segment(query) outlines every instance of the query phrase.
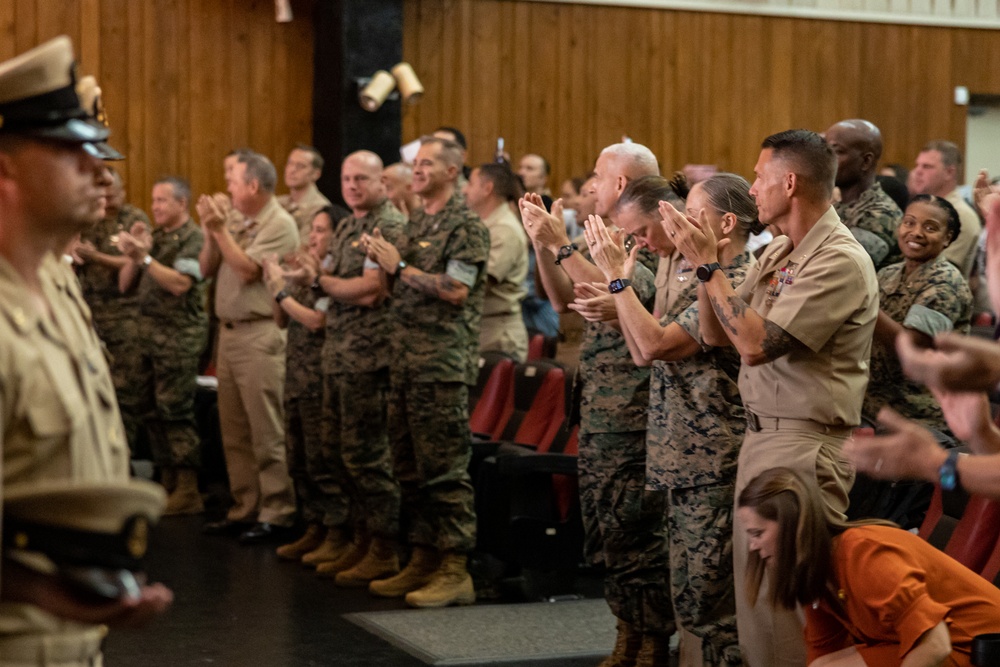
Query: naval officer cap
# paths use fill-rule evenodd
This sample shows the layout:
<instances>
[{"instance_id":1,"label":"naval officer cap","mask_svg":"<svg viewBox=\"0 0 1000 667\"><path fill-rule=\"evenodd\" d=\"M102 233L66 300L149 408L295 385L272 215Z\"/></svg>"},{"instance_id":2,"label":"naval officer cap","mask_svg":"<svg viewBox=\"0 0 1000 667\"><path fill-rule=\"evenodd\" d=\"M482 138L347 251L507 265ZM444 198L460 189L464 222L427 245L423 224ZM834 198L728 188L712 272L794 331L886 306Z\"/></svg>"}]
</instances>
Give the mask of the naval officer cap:
<instances>
[{"instance_id":1,"label":"naval officer cap","mask_svg":"<svg viewBox=\"0 0 1000 667\"><path fill-rule=\"evenodd\" d=\"M160 485L144 480L129 480L86 483L65 480L7 485L3 492L3 553L6 558L39 573L60 577L80 592L108 599L137 594L139 587L135 574L142 571L151 526L159 519L165 506L165 493Z\"/></svg>"},{"instance_id":2,"label":"naval officer cap","mask_svg":"<svg viewBox=\"0 0 1000 667\"><path fill-rule=\"evenodd\" d=\"M108 147L104 142L110 134L109 129L90 114L84 107L78 94L72 43L68 37L60 36L42 44L10 60L0 63L0 134L14 134L81 144L94 157L104 158Z\"/></svg>"}]
</instances>

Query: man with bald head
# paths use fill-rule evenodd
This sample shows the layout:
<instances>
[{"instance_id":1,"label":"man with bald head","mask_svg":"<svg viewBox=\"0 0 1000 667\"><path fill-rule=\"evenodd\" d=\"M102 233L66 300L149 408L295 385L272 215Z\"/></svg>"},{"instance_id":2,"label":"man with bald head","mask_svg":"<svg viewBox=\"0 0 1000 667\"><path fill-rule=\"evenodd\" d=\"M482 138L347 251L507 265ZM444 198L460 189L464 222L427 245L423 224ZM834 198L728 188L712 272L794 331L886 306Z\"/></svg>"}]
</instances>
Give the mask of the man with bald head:
<instances>
[{"instance_id":1,"label":"man with bald head","mask_svg":"<svg viewBox=\"0 0 1000 667\"><path fill-rule=\"evenodd\" d=\"M399 489L392 472L387 430L386 400L389 383L389 323L383 283L378 266L366 259L360 237L378 229L384 238L395 242L406 221L387 198L382 183L383 162L375 153L363 150L347 155L341 166L341 193L352 213L335 224L329 252L313 283L314 291L330 298L322 357L326 433L324 437L325 458L343 486L346 498L329 498L325 508L326 540L303 561L316 566L318 575L334 577L340 586L365 586L374 578L396 574L399 568L396 550L399 509Z\"/></svg>"},{"instance_id":2,"label":"man with bald head","mask_svg":"<svg viewBox=\"0 0 1000 667\"><path fill-rule=\"evenodd\" d=\"M664 525L665 506L661 498L645 493L646 435L650 369L635 366L622 333L597 313L601 299L609 301L610 311L605 317L614 318L614 304L608 291L633 288L648 311L653 309L655 260L651 255L647 266L640 257L632 276L624 276L596 294L592 283L608 284L602 271L592 263L587 246L577 247L567 236L564 225L556 216L546 213L537 194L521 200L522 221L536 251L540 273L547 295L558 312L578 311L588 320L580 350L579 371L580 388L579 481L585 531L585 555L589 562L605 566L605 597L618 622L618 639L608 664L633 665L641 651L645 664L667 664L668 640L674 629ZM655 156L647 147L634 143L621 143L606 147L597 159L590 186L598 216L613 215L620 195L630 181L660 172ZM560 210L561 202L555 203L552 210Z\"/></svg>"},{"instance_id":3,"label":"man with bald head","mask_svg":"<svg viewBox=\"0 0 1000 667\"><path fill-rule=\"evenodd\" d=\"M838 122L826 130L825 137L837 158L837 170L835 185L840 189L841 199L835 207L843 222L871 257L876 269L902 260L896 237L896 230L902 215L900 208L884 191L876 179L879 161L882 153L882 140L880 130L868 120L852 119Z\"/></svg>"},{"instance_id":4,"label":"man with bald head","mask_svg":"<svg viewBox=\"0 0 1000 667\"><path fill-rule=\"evenodd\" d=\"M420 199L413 191L413 170L411 166L402 162L397 162L385 167L382 174L382 182L386 190L386 195L395 207L406 217L420 206Z\"/></svg>"}]
</instances>

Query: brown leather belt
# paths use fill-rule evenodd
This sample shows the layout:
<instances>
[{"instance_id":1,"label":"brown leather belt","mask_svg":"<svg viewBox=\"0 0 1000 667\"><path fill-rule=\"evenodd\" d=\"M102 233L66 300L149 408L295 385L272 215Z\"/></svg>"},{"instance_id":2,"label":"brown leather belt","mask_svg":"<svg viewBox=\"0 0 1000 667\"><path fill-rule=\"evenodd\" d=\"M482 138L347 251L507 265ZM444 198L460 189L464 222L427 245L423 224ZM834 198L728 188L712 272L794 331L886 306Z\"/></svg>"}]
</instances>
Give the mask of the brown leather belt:
<instances>
[{"instance_id":1,"label":"brown leather belt","mask_svg":"<svg viewBox=\"0 0 1000 667\"><path fill-rule=\"evenodd\" d=\"M838 436L843 435L850 435L855 426L827 425L811 420L759 416L748 410L745 411L747 426L750 431L759 432L763 430L786 431L804 431Z\"/></svg>"}]
</instances>

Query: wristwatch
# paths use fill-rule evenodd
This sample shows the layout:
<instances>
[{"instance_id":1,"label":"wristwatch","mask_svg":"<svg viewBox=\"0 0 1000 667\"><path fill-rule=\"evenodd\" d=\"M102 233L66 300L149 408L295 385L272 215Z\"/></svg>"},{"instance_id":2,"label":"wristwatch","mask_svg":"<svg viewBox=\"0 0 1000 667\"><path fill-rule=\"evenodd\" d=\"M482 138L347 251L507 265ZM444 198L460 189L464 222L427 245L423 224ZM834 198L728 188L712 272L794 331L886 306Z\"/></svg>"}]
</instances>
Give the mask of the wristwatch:
<instances>
[{"instance_id":1,"label":"wristwatch","mask_svg":"<svg viewBox=\"0 0 1000 667\"><path fill-rule=\"evenodd\" d=\"M717 262L699 265L696 270L696 276L702 283L707 282L711 279L712 275L716 270L719 270L723 267Z\"/></svg>"},{"instance_id":2,"label":"wristwatch","mask_svg":"<svg viewBox=\"0 0 1000 667\"><path fill-rule=\"evenodd\" d=\"M960 453L957 449L951 449L948 453L946 460L939 469L939 480L942 490L947 491L952 491L956 489L958 485L957 461Z\"/></svg>"},{"instance_id":3,"label":"wristwatch","mask_svg":"<svg viewBox=\"0 0 1000 667\"><path fill-rule=\"evenodd\" d=\"M570 243L570 244L561 246L558 251L556 257L555 264L560 265L562 261L570 257L577 248L576 244Z\"/></svg>"},{"instance_id":4,"label":"wristwatch","mask_svg":"<svg viewBox=\"0 0 1000 667\"><path fill-rule=\"evenodd\" d=\"M149 267L154 259L148 254L143 258L142 263L145 267Z\"/></svg>"},{"instance_id":5,"label":"wristwatch","mask_svg":"<svg viewBox=\"0 0 1000 667\"><path fill-rule=\"evenodd\" d=\"M392 275L397 276L408 266L406 261L400 260L397 266L397 271Z\"/></svg>"},{"instance_id":6,"label":"wristwatch","mask_svg":"<svg viewBox=\"0 0 1000 667\"><path fill-rule=\"evenodd\" d=\"M284 289L282 289L274 296L276 303L280 304L284 299L290 296L288 292Z\"/></svg>"},{"instance_id":7,"label":"wristwatch","mask_svg":"<svg viewBox=\"0 0 1000 667\"><path fill-rule=\"evenodd\" d=\"M324 291L320 282L320 277L318 274L313 282L310 287L313 292L317 294L322 294Z\"/></svg>"},{"instance_id":8,"label":"wristwatch","mask_svg":"<svg viewBox=\"0 0 1000 667\"><path fill-rule=\"evenodd\" d=\"M615 294L620 292L631 285L632 281L628 279L624 278L620 278L614 280L609 283L609 290L611 294Z\"/></svg>"}]
</instances>

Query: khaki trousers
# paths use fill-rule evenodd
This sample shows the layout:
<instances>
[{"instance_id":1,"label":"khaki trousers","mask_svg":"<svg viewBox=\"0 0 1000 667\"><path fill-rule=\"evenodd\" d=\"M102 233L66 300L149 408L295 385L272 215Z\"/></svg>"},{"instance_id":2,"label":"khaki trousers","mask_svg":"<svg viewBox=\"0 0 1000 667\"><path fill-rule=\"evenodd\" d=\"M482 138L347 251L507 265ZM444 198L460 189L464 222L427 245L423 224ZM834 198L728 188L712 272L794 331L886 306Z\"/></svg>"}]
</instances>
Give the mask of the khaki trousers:
<instances>
[{"instance_id":1,"label":"khaki trousers","mask_svg":"<svg viewBox=\"0 0 1000 667\"><path fill-rule=\"evenodd\" d=\"M0 667L102 667L103 661L101 646L107 631L104 626L94 626L77 630L53 631L0 637Z\"/></svg>"},{"instance_id":2,"label":"khaki trousers","mask_svg":"<svg viewBox=\"0 0 1000 667\"><path fill-rule=\"evenodd\" d=\"M830 512L844 519L848 503L848 495L854 479L854 470L839 456L845 435L831 435L795 430L763 430L756 432L747 430L740 454L736 485L736 507L741 491L762 471L776 467L786 467L814 476ZM769 602L769 582L766 574L756 606L750 607L745 591L748 544L745 526L737 513L734 520L733 550L737 624L740 644L748 667L803 667L807 663L801 610L774 609Z\"/></svg>"},{"instance_id":3,"label":"khaki trousers","mask_svg":"<svg viewBox=\"0 0 1000 667\"><path fill-rule=\"evenodd\" d=\"M285 334L270 318L220 326L217 366L218 378L218 406L223 446L234 504L229 510L228 518L233 521L261 521L283 526L291 525L295 511L294 493L286 462L283 408L283 391L285 371Z\"/></svg>"}]
</instances>

